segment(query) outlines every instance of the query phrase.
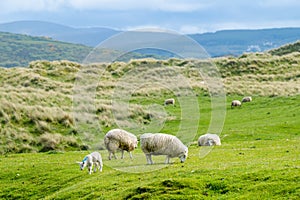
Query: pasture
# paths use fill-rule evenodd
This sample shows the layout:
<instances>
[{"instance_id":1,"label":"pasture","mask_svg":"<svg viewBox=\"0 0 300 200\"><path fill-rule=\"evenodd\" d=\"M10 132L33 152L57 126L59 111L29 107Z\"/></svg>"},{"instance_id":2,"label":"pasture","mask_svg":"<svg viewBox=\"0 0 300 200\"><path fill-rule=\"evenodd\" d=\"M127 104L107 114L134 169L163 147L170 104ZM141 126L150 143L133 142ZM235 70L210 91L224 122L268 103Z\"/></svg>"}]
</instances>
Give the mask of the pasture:
<instances>
[{"instance_id":1,"label":"pasture","mask_svg":"<svg viewBox=\"0 0 300 200\"><path fill-rule=\"evenodd\" d=\"M225 123L221 135L222 145L212 148L207 156L201 158L201 152L207 150L207 147L199 147L193 142L189 147L189 156L185 163L180 163L178 158L172 158L173 164L164 165L164 156L153 157L155 164L151 166L146 164L146 160L139 147L133 153L134 158L131 162L126 152L124 160L108 160L108 154L105 150L101 150L104 166L103 172L89 175L87 169L80 171L76 161L81 161L88 151L74 151L68 152L52 151L44 153L29 153L1 155L0 160L0 199L7 199L156 199L300 199L300 147L299 143L300 137L300 125L299 121L300 111L300 95L286 96L253 96L253 102L246 103L240 108L231 109L230 104L233 99L239 99L243 97L229 95L227 98ZM205 96L199 96L200 119L198 133L194 140L207 131L210 116L209 97ZM162 132L173 133L179 125L180 121L176 118L166 123ZM166 106L166 110L169 115L180 115L180 106ZM142 101L138 96L134 102Z\"/></svg>"}]
</instances>

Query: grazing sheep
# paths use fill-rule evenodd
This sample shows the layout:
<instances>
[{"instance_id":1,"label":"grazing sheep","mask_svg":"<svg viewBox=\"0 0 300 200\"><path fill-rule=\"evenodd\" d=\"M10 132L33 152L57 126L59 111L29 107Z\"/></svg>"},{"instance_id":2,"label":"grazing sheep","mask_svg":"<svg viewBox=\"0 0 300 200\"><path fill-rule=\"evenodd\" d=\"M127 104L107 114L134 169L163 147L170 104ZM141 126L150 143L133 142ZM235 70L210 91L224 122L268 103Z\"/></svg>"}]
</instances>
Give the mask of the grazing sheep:
<instances>
[{"instance_id":1,"label":"grazing sheep","mask_svg":"<svg viewBox=\"0 0 300 200\"><path fill-rule=\"evenodd\" d=\"M103 165L102 158L100 154L101 153L95 152L92 153L84 157L85 158L81 161L83 162L76 162L80 165L80 169L83 170L87 165L88 169L90 175L92 172L93 165L95 164L94 171L95 173L97 169L97 165L99 167L99 171L102 172Z\"/></svg>"},{"instance_id":2,"label":"grazing sheep","mask_svg":"<svg viewBox=\"0 0 300 200\"><path fill-rule=\"evenodd\" d=\"M198 146L210 146L219 145L217 146L221 145L221 141L219 136L215 134L212 134L208 133L204 135L201 135L198 139Z\"/></svg>"},{"instance_id":3,"label":"grazing sheep","mask_svg":"<svg viewBox=\"0 0 300 200\"><path fill-rule=\"evenodd\" d=\"M252 101L252 97L248 96L246 98L245 96L242 100L242 102L251 102Z\"/></svg>"},{"instance_id":4,"label":"grazing sheep","mask_svg":"<svg viewBox=\"0 0 300 200\"><path fill-rule=\"evenodd\" d=\"M175 104L175 99L171 98L172 99L166 99L164 103L165 107L167 105L171 105L170 104L174 106Z\"/></svg>"},{"instance_id":5,"label":"grazing sheep","mask_svg":"<svg viewBox=\"0 0 300 200\"><path fill-rule=\"evenodd\" d=\"M238 100L233 100L231 104L231 108L239 106L240 107L241 106L241 102Z\"/></svg>"},{"instance_id":6,"label":"grazing sheep","mask_svg":"<svg viewBox=\"0 0 300 200\"><path fill-rule=\"evenodd\" d=\"M145 154L147 161L148 164L153 164L152 157L150 156L155 155L166 155L165 165L166 164L170 163L170 158L176 157L180 157L181 163L185 161L188 155L188 148L176 137L172 135L160 133L153 134L151 133L146 133L140 136L141 148L142 150Z\"/></svg>"},{"instance_id":7,"label":"grazing sheep","mask_svg":"<svg viewBox=\"0 0 300 200\"><path fill-rule=\"evenodd\" d=\"M133 134L121 129L112 129L105 135L104 140L105 146L109 153L109 160L111 160L112 156L112 154L116 160L117 158L115 154L115 153L117 150L121 150L122 154L121 159L125 158L124 157L124 151L125 151L129 152L131 160L132 158L132 156L131 151L132 151L136 148L138 144L137 137Z\"/></svg>"}]
</instances>

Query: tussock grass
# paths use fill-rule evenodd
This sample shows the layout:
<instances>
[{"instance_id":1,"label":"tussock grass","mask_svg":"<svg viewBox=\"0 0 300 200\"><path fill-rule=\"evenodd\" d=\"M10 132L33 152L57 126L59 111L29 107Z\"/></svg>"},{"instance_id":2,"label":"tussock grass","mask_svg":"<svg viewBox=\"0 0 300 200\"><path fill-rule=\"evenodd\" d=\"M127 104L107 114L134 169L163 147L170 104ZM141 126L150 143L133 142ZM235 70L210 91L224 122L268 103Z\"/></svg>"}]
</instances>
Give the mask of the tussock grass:
<instances>
[{"instance_id":1,"label":"tussock grass","mask_svg":"<svg viewBox=\"0 0 300 200\"><path fill-rule=\"evenodd\" d=\"M39 61L31 62L28 68L0 68L1 75L0 80L0 115L1 131L10 138L14 135L18 135L19 131L31 137L30 141L23 147L29 151L38 151L42 149L42 145L38 145L39 137L44 134L61 134L65 137L72 137L79 143L73 147L79 147L80 143L76 122L72 112L75 106L87 124L97 122L103 132L122 124L126 127L131 128L134 121L135 127L149 125L155 119L166 117L163 130L169 130L173 126L177 127L180 120L180 111L168 108L166 110L168 117L164 116L164 111L162 105L165 98L173 97L177 101L180 96L193 95L209 107L209 102L205 99L209 94L207 84L197 68L202 67L208 67L215 64L220 72L212 70L208 72L212 77L219 73L225 86L227 95L274 97L299 95L300 89L300 53L295 52L278 56L273 56L268 53L245 54L237 58L231 57L217 58L209 60L182 60L178 59L160 60L148 59L132 60L128 62L98 63L85 67L77 63L66 61ZM95 91L94 105L87 105L87 97L83 94L81 103L73 106L73 94L75 79L82 83L78 89L82 90L84 94ZM129 108L122 113L123 106L117 106L118 92L122 95L129 95ZM2 153L11 152L18 152L22 142L11 142L9 148L3 148ZM92 75L94 80L99 80L95 83L84 79ZM186 84L178 84L178 80L185 80ZM155 104L156 111L150 112L151 108ZM209 123L209 117L205 119L205 123ZM205 130L204 125L200 124Z\"/></svg>"}]
</instances>

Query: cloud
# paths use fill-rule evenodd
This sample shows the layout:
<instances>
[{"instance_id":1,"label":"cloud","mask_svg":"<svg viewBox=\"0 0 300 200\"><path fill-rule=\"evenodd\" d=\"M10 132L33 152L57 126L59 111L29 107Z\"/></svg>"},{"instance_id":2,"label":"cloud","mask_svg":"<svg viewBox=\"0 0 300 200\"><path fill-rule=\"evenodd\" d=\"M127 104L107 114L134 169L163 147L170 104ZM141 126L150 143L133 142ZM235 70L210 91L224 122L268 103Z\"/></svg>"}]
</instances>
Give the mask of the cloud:
<instances>
[{"instance_id":1,"label":"cloud","mask_svg":"<svg viewBox=\"0 0 300 200\"><path fill-rule=\"evenodd\" d=\"M61 8L61 6L63 6L65 2L64 0L53 0L49 1L45 0L25 0L27 1L21 0L10 0L8 1L0 1L0 12L3 13L9 13L18 12L29 11L33 12L42 11L55 11Z\"/></svg>"},{"instance_id":2,"label":"cloud","mask_svg":"<svg viewBox=\"0 0 300 200\"><path fill-rule=\"evenodd\" d=\"M31 11L35 12L40 11L55 11L68 8L84 11L82 10L111 10L116 11L145 10L155 11L178 12L191 12L203 9L210 4L205 1L201 3L199 1L195 0L179 1L181 0L154 0L150 1L132 0L68 0L10 0L8 1L0 1L0 5L1 11L6 12Z\"/></svg>"},{"instance_id":3,"label":"cloud","mask_svg":"<svg viewBox=\"0 0 300 200\"><path fill-rule=\"evenodd\" d=\"M200 10L206 7L208 5L204 3L199 3L199 1L193 0L184 1L176 0L154 0L150 1L132 0L125 0L127 1L121 0L69 0L69 4L72 8L82 10L92 10L96 9L103 10L118 10L122 11L129 10L146 10L155 11L178 12L191 12L196 10Z\"/></svg>"}]
</instances>

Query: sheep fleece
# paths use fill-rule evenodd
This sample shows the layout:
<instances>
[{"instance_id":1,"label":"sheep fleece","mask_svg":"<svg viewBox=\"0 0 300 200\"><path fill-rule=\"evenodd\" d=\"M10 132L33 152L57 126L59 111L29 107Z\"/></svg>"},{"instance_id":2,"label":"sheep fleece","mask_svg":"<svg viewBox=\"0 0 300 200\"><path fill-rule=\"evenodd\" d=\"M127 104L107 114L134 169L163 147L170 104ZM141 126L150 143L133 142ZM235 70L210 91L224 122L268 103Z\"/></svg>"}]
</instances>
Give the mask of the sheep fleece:
<instances>
[{"instance_id":1,"label":"sheep fleece","mask_svg":"<svg viewBox=\"0 0 300 200\"><path fill-rule=\"evenodd\" d=\"M167 155L172 158L177 157L183 154L187 149L187 147L176 137L172 135L157 133L155 134L148 133L141 135L140 139L142 151L146 154L159 155Z\"/></svg>"},{"instance_id":2,"label":"sheep fleece","mask_svg":"<svg viewBox=\"0 0 300 200\"><path fill-rule=\"evenodd\" d=\"M106 148L110 151L115 151L118 149L124 150L127 151L133 151L137 143L137 137L134 135L124 130L118 129L114 129L110 131L105 135L104 141Z\"/></svg>"}]
</instances>

